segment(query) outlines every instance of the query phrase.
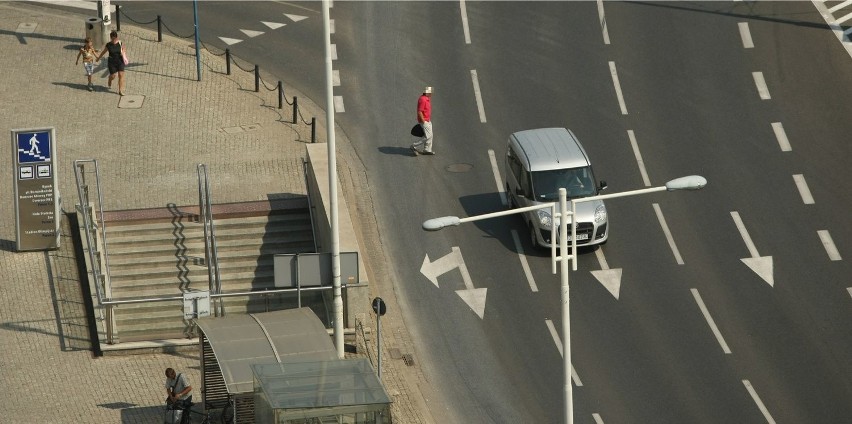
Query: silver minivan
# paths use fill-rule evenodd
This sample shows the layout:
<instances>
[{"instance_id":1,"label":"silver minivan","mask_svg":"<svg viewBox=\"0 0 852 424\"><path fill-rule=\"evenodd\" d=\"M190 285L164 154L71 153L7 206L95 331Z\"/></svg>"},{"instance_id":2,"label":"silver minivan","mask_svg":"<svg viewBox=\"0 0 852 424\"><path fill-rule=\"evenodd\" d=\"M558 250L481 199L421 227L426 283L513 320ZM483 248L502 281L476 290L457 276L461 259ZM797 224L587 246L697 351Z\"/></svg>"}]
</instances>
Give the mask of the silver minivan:
<instances>
[{"instance_id":1,"label":"silver minivan","mask_svg":"<svg viewBox=\"0 0 852 424\"><path fill-rule=\"evenodd\" d=\"M594 196L607 187L605 182L598 183L594 176L590 160L576 136L570 130L563 128L542 128L522 131L510 134L506 157L505 188L512 208L532 206L543 203L558 202L558 188L566 188L568 199ZM606 243L608 236L608 220L606 208L602 200L577 203L577 245L592 245ZM530 239L534 247L551 247L551 236L551 226L555 224L549 209L540 209L522 214L528 227Z\"/></svg>"}]
</instances>

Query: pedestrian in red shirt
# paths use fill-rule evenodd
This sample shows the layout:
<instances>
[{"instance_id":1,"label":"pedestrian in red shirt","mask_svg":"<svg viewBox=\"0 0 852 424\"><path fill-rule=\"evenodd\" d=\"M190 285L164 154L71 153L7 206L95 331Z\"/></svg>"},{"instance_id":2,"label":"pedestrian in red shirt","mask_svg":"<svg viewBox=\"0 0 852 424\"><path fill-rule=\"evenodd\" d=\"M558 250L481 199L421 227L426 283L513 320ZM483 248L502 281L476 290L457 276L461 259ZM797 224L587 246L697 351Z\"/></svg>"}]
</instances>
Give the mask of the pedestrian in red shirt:
<instances>
[{"instance_id":1,"label":"pedestrian in red shirt","mask_svg":"<svg viewBox=\"0 0 852 424\"><path fill-rule=\"evenodd\" d=\"M417 119L424 131L424 135L421 140L416 142L411 145L411 150L420 154L431 155L435 154L432 147L433 143L433 133L431 119L431 99L433 88L430 86L425 88L418 100L417 109ZM419 148L422 146L422 150Z\"/></svg>"}]
</instances>

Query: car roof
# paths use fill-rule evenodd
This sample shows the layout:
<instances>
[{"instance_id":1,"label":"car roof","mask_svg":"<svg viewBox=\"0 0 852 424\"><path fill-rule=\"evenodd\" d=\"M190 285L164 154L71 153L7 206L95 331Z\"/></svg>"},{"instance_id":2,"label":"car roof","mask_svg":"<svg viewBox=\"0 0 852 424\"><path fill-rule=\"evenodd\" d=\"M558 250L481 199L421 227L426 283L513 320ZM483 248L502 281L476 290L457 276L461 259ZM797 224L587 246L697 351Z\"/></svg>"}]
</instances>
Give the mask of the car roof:
<instances>
[{"instance_id":1,"label":"car roof","mask_svg":"<svg viewBox=\"0 0 852 424\"><path fill-rule=\"evenodd\" d=\"M520 150L519 154L524 156L531 172L546 170L584 167L590 165L587 155L574 134L566 128L541 128L514 132L509 139L513 140Z\"/></svg>"}]
</instances>

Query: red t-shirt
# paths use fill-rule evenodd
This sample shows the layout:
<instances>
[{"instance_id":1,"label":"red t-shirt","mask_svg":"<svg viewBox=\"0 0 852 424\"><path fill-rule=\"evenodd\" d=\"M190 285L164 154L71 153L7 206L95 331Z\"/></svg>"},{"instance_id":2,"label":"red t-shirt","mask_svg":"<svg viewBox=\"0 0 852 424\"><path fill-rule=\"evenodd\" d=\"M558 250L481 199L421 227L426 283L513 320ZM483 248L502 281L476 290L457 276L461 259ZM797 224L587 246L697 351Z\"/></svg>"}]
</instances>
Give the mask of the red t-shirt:
<instances>
[{"instance_id":1,"label":"red t-shirt","mask_svg":"<svg viewBox=\"0 0 852 424\"><path fill-rule=\"evenodd\" d=\"M424 94L419 97L417 107L418 114L417 118L419 122L421 112L425 121L431 121L431 101L430 97Z\"/></svg>"}]
</instances>

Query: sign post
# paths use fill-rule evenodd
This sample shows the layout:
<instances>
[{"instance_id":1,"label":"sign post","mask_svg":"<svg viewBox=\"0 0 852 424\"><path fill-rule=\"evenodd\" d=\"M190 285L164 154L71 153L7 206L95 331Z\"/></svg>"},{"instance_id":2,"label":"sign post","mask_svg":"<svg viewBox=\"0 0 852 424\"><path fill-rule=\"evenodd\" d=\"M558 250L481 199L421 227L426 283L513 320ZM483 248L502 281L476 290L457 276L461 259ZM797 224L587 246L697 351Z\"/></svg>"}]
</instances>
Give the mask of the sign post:
<instances>
[{"instance_id":1,"label":"sign post","mask_svg":"<svg viewBox=\"0 0 852 424\"><path fill-rule=\"evenodd\" d=\"M18 251L27 251L55 249L59 247L59 220L60 216L56 166L57 157L55 131L53 127L33 129L20 129L11 131L13 152L14 193L16 217L16 243Z\"/></svg>"},{"instance_id":2,"label":"sign post","mask_svg":"<svg viewBox=\"0 0 852 424\"><path fill-rule=\"evenodd\" d=\"M372 308L376 314L377 322L377 359L378 377L381 381L381 332L380 317L386 313L386 305L384 301L379 297L375 297L372 302Z\"/></svg>"}]
</instances>

